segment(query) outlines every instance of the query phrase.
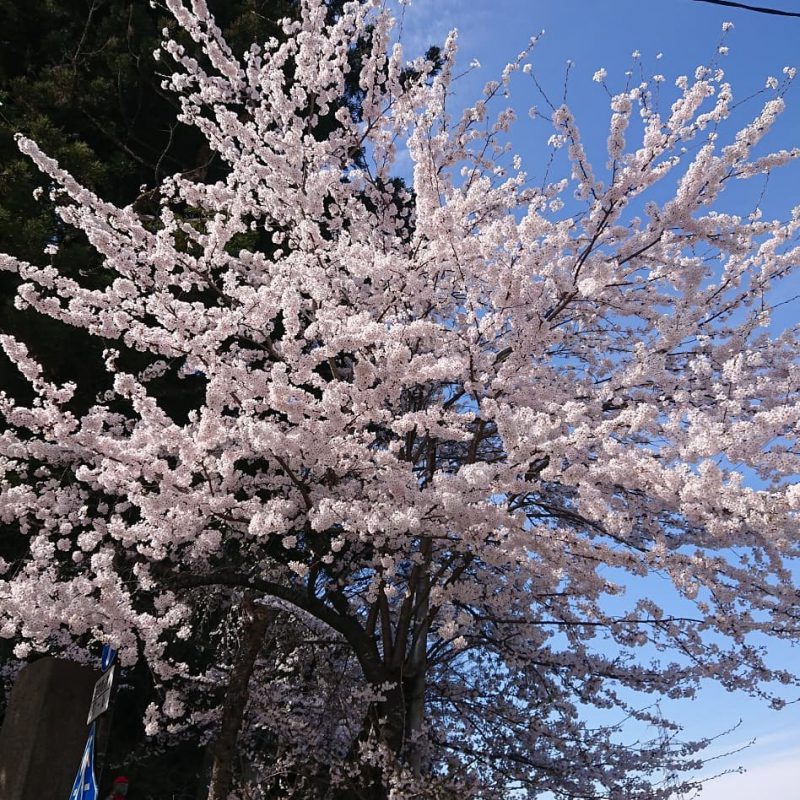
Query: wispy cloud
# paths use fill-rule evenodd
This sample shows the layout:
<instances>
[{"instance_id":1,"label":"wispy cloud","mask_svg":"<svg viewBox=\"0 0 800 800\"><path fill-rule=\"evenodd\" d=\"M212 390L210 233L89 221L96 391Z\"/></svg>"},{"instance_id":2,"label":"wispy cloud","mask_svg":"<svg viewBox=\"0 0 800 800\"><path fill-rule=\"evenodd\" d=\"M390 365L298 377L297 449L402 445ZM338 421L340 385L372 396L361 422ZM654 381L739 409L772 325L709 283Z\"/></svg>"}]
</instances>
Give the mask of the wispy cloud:
<instances>
[{"instance_id":1,"label":"wispy cloud","mask_svg":"<svg viewBox=\"0 0 800 800\"><path fill-rule=\"evenodd\" d=\"M387 5L398 20L398 28L402 25L400 36L406 57L413 58L422 54L432 45L441 45L450 31L456 27L459 32L459 41L464 50L463 54L465 66L475 56L483 43L483 38L493 30L488 18L491 12L491 5L475 4L467 0L436 0L436 2L412 2L403 9L396 0L388 0Z\"/></svg>"},{"instance_id":2,"label":"wispy cloud","mask_svg":"<svg viewBox=\"0 0 800 800\"><path fill-rule=\"evenodd\" d=\"M749 763L746 773L725 775L706 784L698 800L768 800L800 800L800 745L767 754Z\"/></svg>"}]
</instances>

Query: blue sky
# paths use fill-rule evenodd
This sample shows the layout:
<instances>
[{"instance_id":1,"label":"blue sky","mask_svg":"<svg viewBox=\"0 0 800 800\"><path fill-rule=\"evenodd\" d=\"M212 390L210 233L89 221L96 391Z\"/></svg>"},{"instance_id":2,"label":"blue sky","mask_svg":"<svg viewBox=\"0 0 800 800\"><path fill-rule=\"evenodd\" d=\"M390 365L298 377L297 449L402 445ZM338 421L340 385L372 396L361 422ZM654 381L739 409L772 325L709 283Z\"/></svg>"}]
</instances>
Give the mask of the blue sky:
<instances>
[{"instance_id":1,"label":"blue sky","mask_svg":"<svg viewBox=\"0 0 800 800\"><path fill-rule=\"evenodd\" d=\"M452 113L477 98L485 81L498 78L503 66L527 46L530 37L545 29L545 34L529 59L540 82L560 99L567 61L572 60L567 101L575 114L588 150L597 154L598 167L602 165L609 113L607 93L591 79L596 70L606 68L611 91L624 87L626 70L643 70L646 77L663 73L667 93L678 75L693 74L695 67L714 59L724 69L738 99L762 90L768 75L783 79L783 66L800 66L800 19L782 18L686 0L413 0L404 13L402 39L408 56L416 56L456 27L459 32L459 62L465 70L474 58L482 64L457 82ZM714 735L742 721L741 726L715 748L715 752L729 751L755 738L757 743L732 757L713 762L709 774L742 765L747 773L727 775L709 783L701 795L706 800L800 800L800 702L777 713L764 708L761 702L710 687L693 703L663 705L664 712L684 724L689 737ZM509 137L531 177L540 178L548 154L542 143L552 131L529 123L527 109L542 102L531 83L519 76L512 84L511 104L518 110L519 124ZM763 183L755 182L725 200L743 207L730 209L747 214L757 201L768 218L781 217L800 200L800 164L772 176L762 199ZM787 95L787 111L765 143L768 150L800 146L800 85ZM799 649L780 644L773 652L777 661L800 668ZM789 325L800 319L800 306L796 302L785 305L776 317L776 327ZM717 54L723 21L732 21L735 27L726 36L727 55ZM800 0L770 0L771 7L800 11ZM758 98L742 107L742 121L758 112ZM780 290L786 298L799 291L797 280ZM642 53L638 62L632 59L633 50Z\"/></svg>"}]
</instances>

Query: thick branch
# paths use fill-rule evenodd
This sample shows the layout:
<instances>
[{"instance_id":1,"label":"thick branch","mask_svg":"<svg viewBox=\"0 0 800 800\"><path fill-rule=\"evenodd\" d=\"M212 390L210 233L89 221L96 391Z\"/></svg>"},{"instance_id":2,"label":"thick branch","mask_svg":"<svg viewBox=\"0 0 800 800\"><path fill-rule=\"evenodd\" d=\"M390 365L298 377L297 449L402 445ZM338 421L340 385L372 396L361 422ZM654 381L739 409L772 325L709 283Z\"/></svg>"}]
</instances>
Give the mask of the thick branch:
<instances>
[{"instance_id":1,"label":"thick branch","mask_svg":"<svg viewBox=\"0 0 800 800\"><path fill-rule=\"evenodd\" d=\"M255 590L281 599L309 613L343 636L352 648L368 680L378 683L381 679L381 662L375 642L365 631L355 618L340 615L315 596L310 596L304 591L270 581L237 573L221 571L202 575L183 574L177 576L170 581L171 588L197 588L216 585Z\"/></svg>"}]
</instances>

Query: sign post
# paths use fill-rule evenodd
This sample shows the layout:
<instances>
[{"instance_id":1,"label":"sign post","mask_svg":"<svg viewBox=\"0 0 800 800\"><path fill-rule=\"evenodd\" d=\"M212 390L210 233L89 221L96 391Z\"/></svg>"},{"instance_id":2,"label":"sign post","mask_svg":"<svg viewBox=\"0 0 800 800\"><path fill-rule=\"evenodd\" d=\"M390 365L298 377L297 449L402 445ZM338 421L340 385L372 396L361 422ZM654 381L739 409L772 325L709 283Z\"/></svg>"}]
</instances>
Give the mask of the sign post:
<instances>
[{"instance_id":1,"label":"sign post","mask_svg":"<svg viewBox=\"0 0 800 800\"><path fill-rule=\"evenodd\" d=\"M115 672L116 651L108 645L104 645L101 660L102 675L95 684L87 722L90 727L87 741L76 777L68 800L97 800L98 794L98 789L94 765L96 730L96 719L107 711L110 705Z\"/></svg>"}]
</instances>

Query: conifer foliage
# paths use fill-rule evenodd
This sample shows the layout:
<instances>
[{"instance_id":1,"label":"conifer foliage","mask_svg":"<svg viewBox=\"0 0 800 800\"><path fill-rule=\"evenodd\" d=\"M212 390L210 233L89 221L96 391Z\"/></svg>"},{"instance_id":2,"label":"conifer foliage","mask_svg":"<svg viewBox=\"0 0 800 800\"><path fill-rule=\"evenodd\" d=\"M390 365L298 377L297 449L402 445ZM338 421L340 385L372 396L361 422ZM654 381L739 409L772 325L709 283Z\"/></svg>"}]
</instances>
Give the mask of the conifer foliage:
<instances>
[{"instance_id":1,"label":"conifer foliage","mask_svg":"<svg viewBox=\"0 0 800 800\"><path fill-rule=\"evenodd\" d=\"M299 20L284 22L284 35L234 55L202 0L167 0L168 9L205 55L198 59L172 38L160 48L184 123L194 125L226 168L218 178L179 173L161 181L155 214L110 203L83 186L28 138L18 142L56 191L61 221L82 231L114 278L99 289L49 266L0 255L0 267L19 276L18 304L104 339L109 386L88 409L73 405L76 386L51 382L20 339L2 335L2 347L33 389L34 401L0 397L0 521L25 537L22 557L0 565L0 636L17 639L19 658L34 649L73 653L89 637L113 643L126 666L145 660L163 689L146 722L152 735L201 735L219 743L212 798L258 786L272 798L448 798L567 797L660 798L680 787L663 775L690 775L704 744L640 730L664 722L651 708L657 697L692 697L703 679L755 694L798 679L766 659L762 636L796 637L798 604L790 566L797 557L799 377L796 332L769 332L770 290L799 263L800 205L775 222L714 209L728 184L778 169L800 153L757 150L781 111L790 73L748 126L724 138L734 94L719 70L700 68L662 113L645 83L612 96L607 165L591 165L569 108L553 108L554 144L565 149L571 170L564 179L535 187L503 146L514 112L495 111L524 54L457 119L446 108L455 67L456 37L448 37L440 57L407 60L379 3L348 3L334 16L320 0L304 0ZM151 387L163 379L195 381L190 406L171 414ZM397 181L394 166L404 146L413 164L413 183ZM342 101L355 76L359 113ZM742 484L743 467L758 475L760 489ZM625 589L663 585L654 597ZM625 741L625 716L637 730Z\"/></svg>"}]
</instances>

